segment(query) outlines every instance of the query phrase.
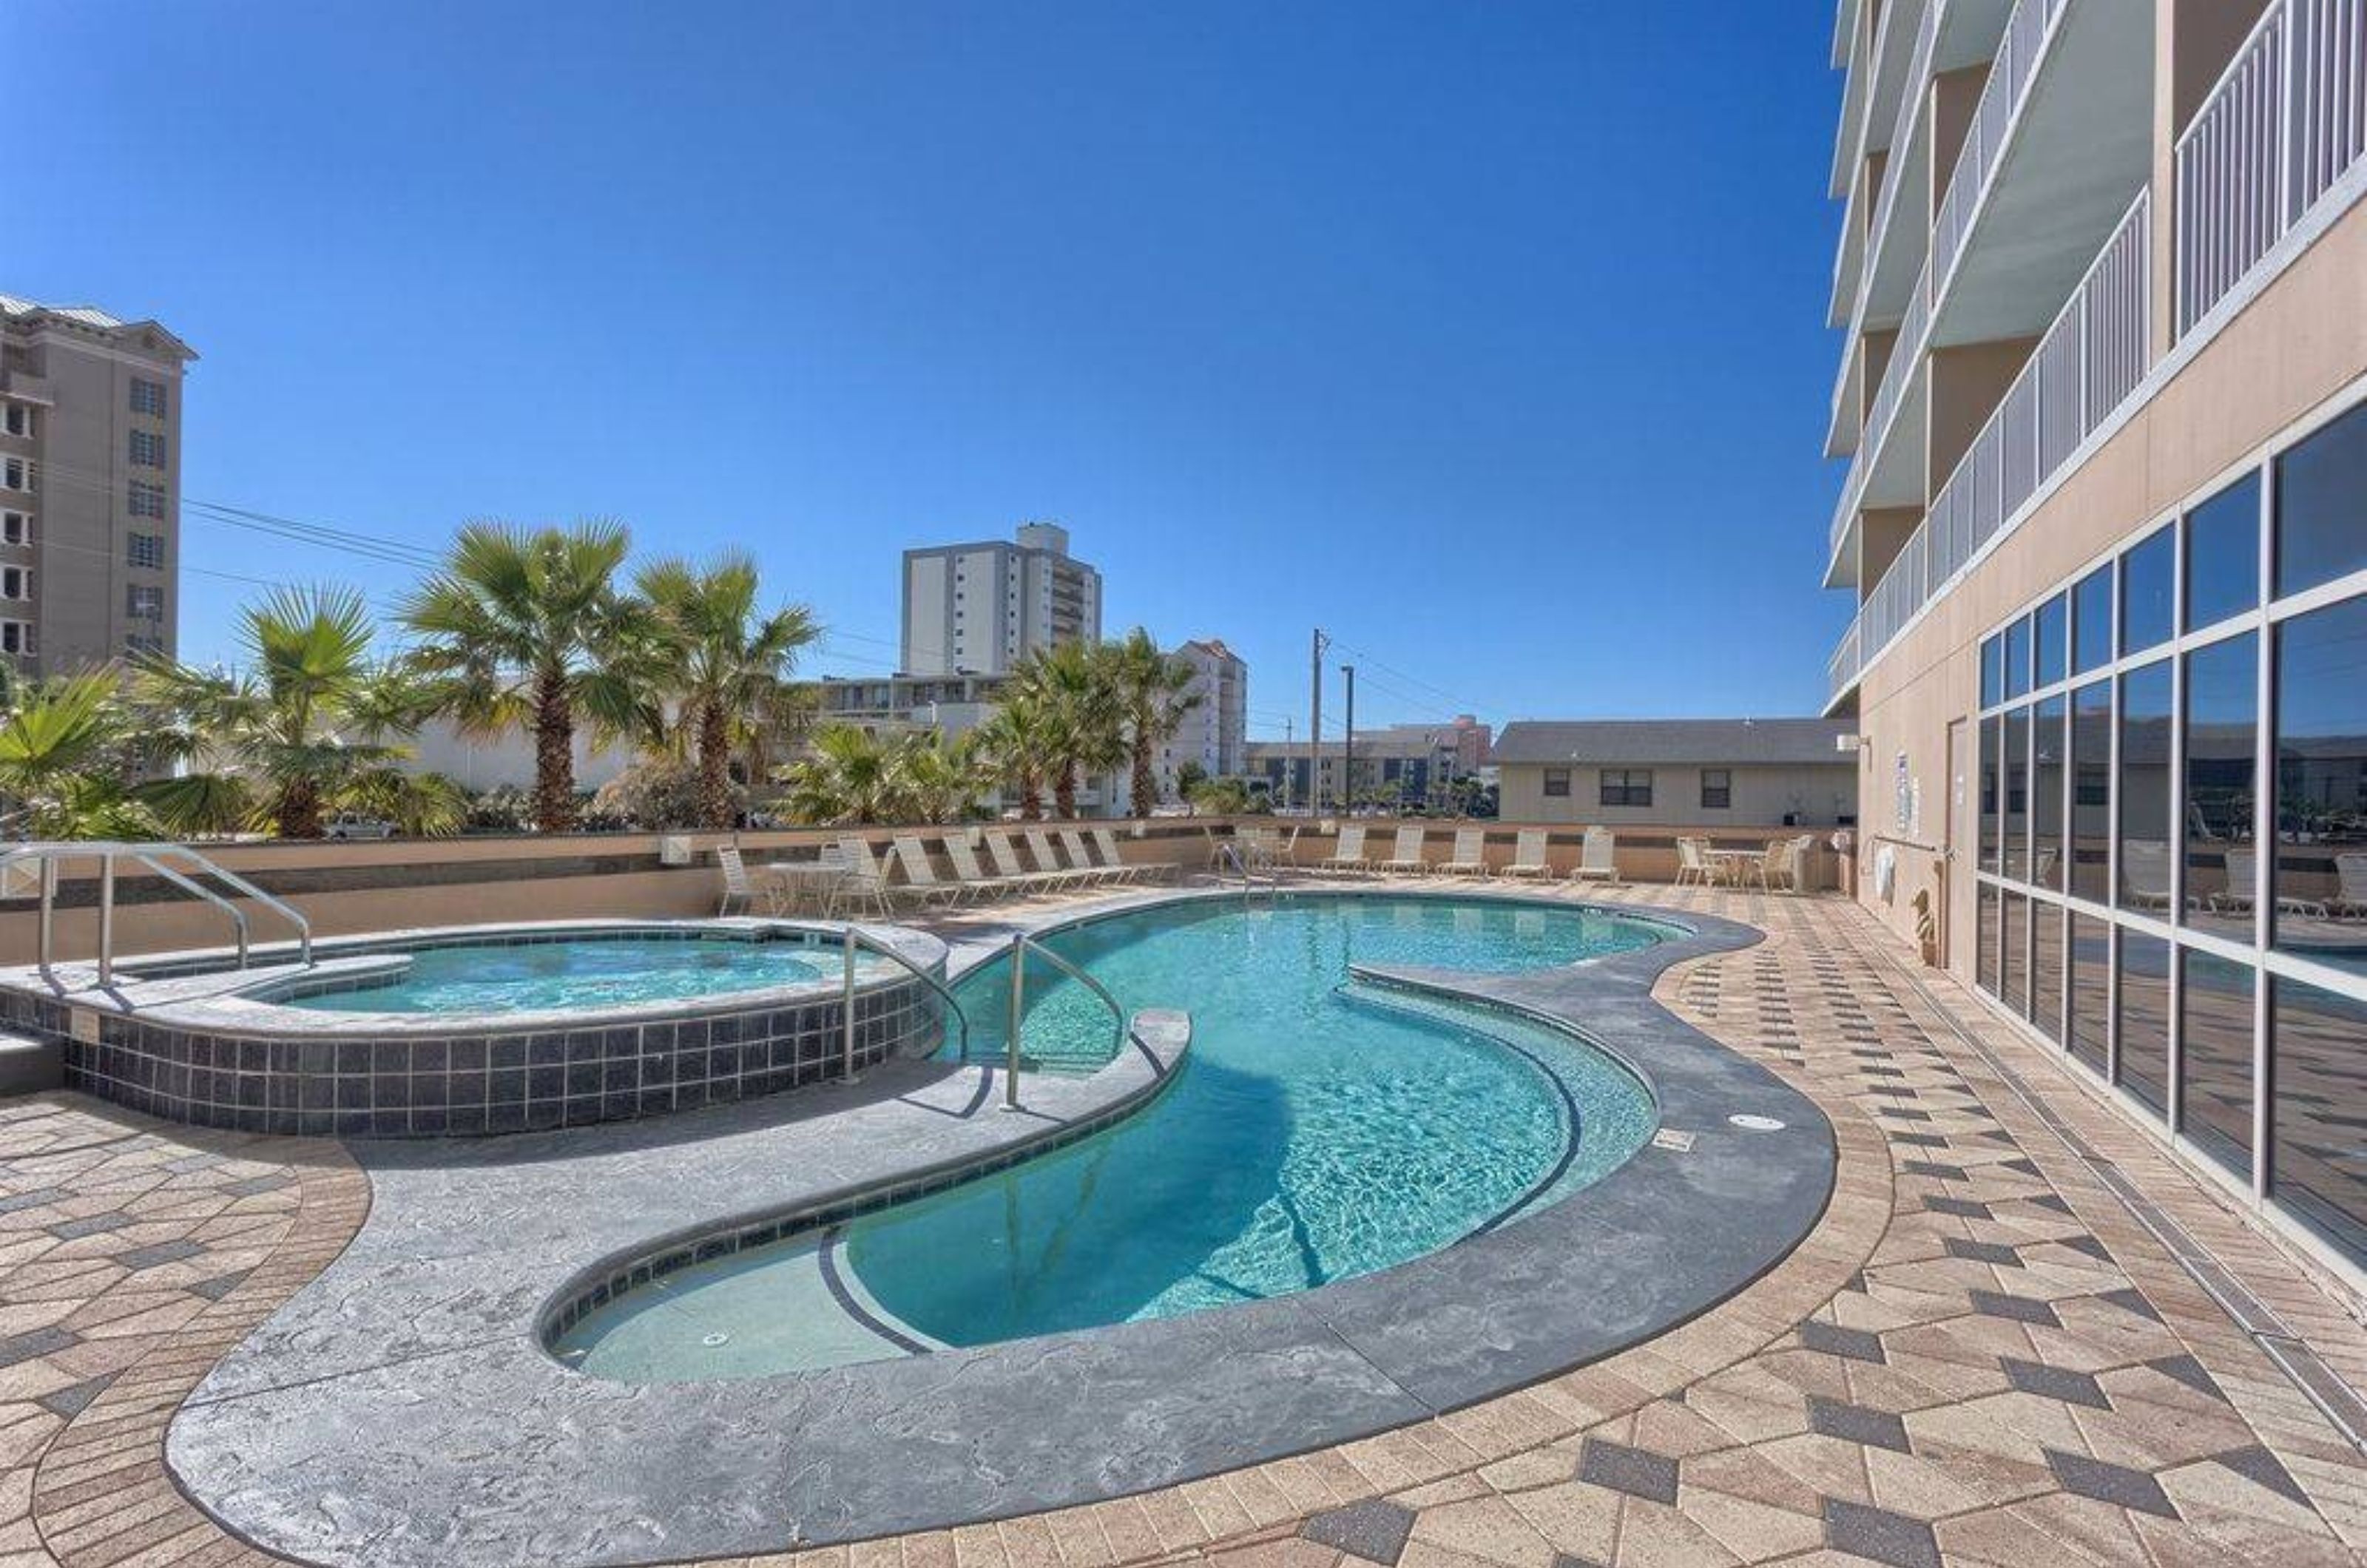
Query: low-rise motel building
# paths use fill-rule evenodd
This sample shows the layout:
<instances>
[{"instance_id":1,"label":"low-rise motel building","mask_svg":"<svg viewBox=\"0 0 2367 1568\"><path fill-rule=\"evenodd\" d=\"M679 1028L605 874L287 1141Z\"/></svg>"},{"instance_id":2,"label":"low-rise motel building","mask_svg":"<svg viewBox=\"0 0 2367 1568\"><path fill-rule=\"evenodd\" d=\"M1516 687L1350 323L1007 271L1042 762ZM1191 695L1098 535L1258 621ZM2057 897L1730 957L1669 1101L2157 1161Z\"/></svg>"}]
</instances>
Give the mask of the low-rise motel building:
<instances>
[{"instance_id":1,"label":"low-rise motel building","mask_svg":"<svg viewBox=\"0 0 2367 1568\"><path fill-rule=\"evenodd\" d=\"M1829 528L1827 583L1854 602L1829 670L1829 712L1860 739L1860 897L2069 1063L2070 1069L2353 1283L2367 1279L2367 7L2358 0L2025 0L1996 5L1841 0L1833 56L1846 81L1829 190L1845 209L1829 312L1841 343L1826 450L1848 465Z\"/></svg>"},{"instance_id":2,"label":"low-rise motel building","mask_svg":"<svg viewBox=\"0 0 2367 1568\"><path fill-rule=\"evenodd\" d=\"M1830 719L1793 717L1766 719L1516 721L1507 725L1495 743L1501 818L1509 822L1719 829L1847 828L1856 820L1858 770L1854 750L1841 750L1850 726Z\"/></svg>"}]
</instances>

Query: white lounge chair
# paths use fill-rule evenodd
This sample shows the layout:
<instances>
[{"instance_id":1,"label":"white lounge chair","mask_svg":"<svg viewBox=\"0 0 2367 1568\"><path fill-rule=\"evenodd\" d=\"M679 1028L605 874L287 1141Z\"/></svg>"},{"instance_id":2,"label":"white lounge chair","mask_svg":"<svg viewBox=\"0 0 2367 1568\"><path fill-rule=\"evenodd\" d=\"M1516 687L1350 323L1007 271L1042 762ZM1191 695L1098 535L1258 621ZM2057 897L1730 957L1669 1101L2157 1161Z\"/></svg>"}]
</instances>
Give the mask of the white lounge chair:
<instances>
[{"instance_id":1,"label":"white lounge chair","mask_svg":"<svg viewBox=\"0 0 2367 1568\"><path fill-rule=\"evenodd\" d=\"M1089 840L1098 849L1102 862L1110 865L1124 866L1137 880L1172 880L1177 868L1172 863L1156 862L1131 863L1126 862L1113 830L1105 827L1090 829Z\"/></svg>"},{"instance_id":2,"label":"white lounge chair","mask_svg":"<svg viewBox=\"0 0 2367 1568\"><path fill-rule=\"evenodd\" d=\"M1065 829L1059 831L1058 840L1074 869L1088 874L1094 885L1123 883L1134 880L1133 871L1121 862L1112 865L1096 856L1081 829Z\"/></svg>"},{"instance_id":3,"label":"white lounge chair","mask_svg":"<svg viewBox=\"0 0 2367 1568\"><path fill-rule=\"evenodd\" d=\"M898 835L891 840L891 854L904 874L905 886L893 891L924 907L934 903L953 904L966 896L968 889L958 881L947 882L937 877L922 840L915 835Z\"/></svg>"},{"instance_id":4,"label":"white lounge chair","mask_svg":"<svg viewBox=\"0 0 2367 1568\"><path fill-rule=\"evenodd\" d=\"M2255 908L2259 861L2255 848L2230 846L2225 852L2226 887L2209 896L2208 906L2214 912L2241 914ZM2333 913L2328 901L2287 895L2277 896L2274 907L2280 913L2327 919Z\"/></svg>"},{"instance_id":5,"label":"white lounge chair","mask_svg":"<svg viewBox=\"0 0 2367 1568\"><path fill-rule=\"evenodd\" d=\"M1523 829L1518 831L1512 859L1501 869L1501 874L1511 877L1550 877L1552 874L1547 858L1547 834L1546 830Z\"/></svg>"},{"instance_id":6,"label":"white lounge chair","mask_svg":"<svg viewBox=\"0 0 2367 1568\"><path fill-rule=\"evenodd\" d=\"M2330 913L2344 919L2367 918L2367 852L2350 852L2336 854L2334 860L2339 880L2339 892L2327 902Z\"/></svg>"},{"instance_id":7,"label":"white lounge chair","mask_svg":"<svg viewBox=\"0 0 2367 1568\"><path fill-rule=\"evenodd\" d=\"M1444 875L1487 875L1485 851L1486 830L1478 827L1457 829L1450 858L1436 868Z\"/></svg>"},{"instance_id":8,"label":"white lounge chair","mask_svg":"<svg viewBox=\"0 0 2367 1568\"><path fill-rule=\"evenodd\" d=\"M1615 862L1615 835L1605 828L1588 828L1585 832L1580 863L1572 868L1569 880L1610 883L1619 880Z\"/></svg>"},{"instance_id":9,"label":"white lounge chair","mask_svg":"<svg viewBox=\"0 0 2367 1568\"><path fill-rule=\"evenodd\" d=\"M1076 879L1070 874L1058 870L1048 871L1028 869L1019 853L1016 842L1007 833L992 832L985 835L986 845L998 874L1018 886L1038 891L1059 890L1074 885Z\"/></svg>"},{"instance_id":10,"label":"white lounge chair","mask_svg":"<svg viewBox=\"0 0 2367 1568\"><path fill-rule=\"evenodd\" d=\"M2125 840L2121 847L2121 872L2124 902L2133 908L2168 909L2172 907L2170 847L2166 840Z\"/></svg>"},{"instance_id":11,"label":"white lounge chair","mask_svg":"<svg viewBox=\"0 0 2367 1568\"><path fill-rule=\"evenodd\" d=\"M1680 836L1676 840L1678 866L1672 886L1682 886L1690 884L1706 886L1713 880L1712 868L1705 853L1705 841L1699 838Z\"/></svg>"},{"instance_id":12,"label":"white lounge chair","mask_svg":"<svg viewBox=\"0 0 2367 1568\"><path fill-rule=\"evenodd\" d=\"M981 900L1011 892L1025 885L1022 881L985 872L975 852L965 836L948 835L941 842L962 886L973 897Z\"/></svg>"},{"instance_id":13,"label":"white lounge chair","mask_svg":"<svg viewBox=\"0 0 2367 1568\"><path fill-rule=\"evenodd\" d=\"M1389 857L1381 863L1380 870L1392 874L1426 874L1431 868L1424 856L1425 831L1422 828L1408 826L1397 829L1393 850Z\"/></svg>"},{"instance_id":14,"label":"white lounge chair","mask_svg":"<svg viewBox=\"0 0 2367 1568\"><path fill-rule=\"evenodd\" d=\"M762 893L755 888L747 872L742 852L738 845L719 846L716 853L722 874L724 889L719 908L719 918L731 915L735 902L743 915L752 912L755 904L762 898L770 913L779 912L778 890L768 889Z\"/></svg>"},{"instance_id":15,"label":"white lounge chair","mask_svg":"<svg viewBox=\"0 0 2367 1568\"><path fill-rule=\"evenodd\" d=\"M1089 885L1105 880L1096 868L1074 866L1064 863L1054 846L1049 829L1029 829L1023 831L1023 838L1039 870L1048 874L1064 876L1073 885Z\"/></svg>"},{"instance_id":16,"label":"white lounge chair","mask_svg":"<svg viewBox=\"0 0 2367 1568\"><path fill-rule=\"evenodd\" d=\"M1318 869L1331 872L1364 874L1372 873L1373 865L1365 852L1365 829L1361 825L1344 825L1340 829L1333 853L1318 863Z\"/></svg>"}]
</instances>

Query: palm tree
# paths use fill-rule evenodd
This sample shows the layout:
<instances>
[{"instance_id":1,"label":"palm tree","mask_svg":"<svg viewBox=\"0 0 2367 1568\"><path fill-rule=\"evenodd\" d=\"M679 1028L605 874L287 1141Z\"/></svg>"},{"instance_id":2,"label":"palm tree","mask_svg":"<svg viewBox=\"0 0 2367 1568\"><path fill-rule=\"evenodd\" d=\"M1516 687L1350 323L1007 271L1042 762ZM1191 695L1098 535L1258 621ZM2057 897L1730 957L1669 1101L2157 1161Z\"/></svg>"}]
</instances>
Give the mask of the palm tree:
<instances>
[{"instance_id":1,"label":"palm tree","mask_svg":"<svg viewBox=\"0 0 2367 1568\"><path fill-rule=\"evenodd\" d=\"M974 733L949 739L935 731L923 731L905 738L897 761L913 818L934 824L949 825L969 821L980 813L980 797L991 781L991 771L984 761Z\"/></svg>"},{"instance_id":2,"label":"palm tree","mask_svg":"<svg viewBox=\"0 0 2367 1568\"><path fill-rule=\"evenodd\" d=\"M401 618L423 640L413 655L416 669L439 683L438 707L480 735L530 729L536 747L535 821L540 831L565 831L577 818L572 749L581 716L599 736L648 735L663 727L648 691L656 655L644 618L617 589L616 579L630 546L627 529L611 521L530 530L495 522L479 522L461 529L442 569L404 600Z\"/></svg>"},{"instance_id":3,"label":"palm tree","mask_svg":"<svg viewBox=\"0 0 2367 1568\"><path fill-rule=\"evenodd\" d=\"M1041 706L1026 701L1007 699L998 705L985 721L972 733L980 760L998 781L1016 794L1020 818L1036 822L1043 818L1042 783L1054 765L1049 740L1048 720Z\"/></svg>"},{"instance_id":4,"label":"palm tree","mask_svg":"<svg viewBox=\"0 0 2367 1568\"><path fill-rule=\"evenodd\" d=\"M720 830L734 826L730 765L734 753L755 734L781 694L798 651L815 640L821 631L807 608L792 604L761 615L757 610L758 570L750 557L733 551L703 570L675 558L653 563L637 574L636 589L650 609L649 634L665 695L677 705L677 733L688 739L699 768L699 808L704 827Z\"/></svg>"},{"instance_id":5,"label":"palm tree","mask_svg":"<svg viewBox=\"0 0 2367 1568\"><path fill-rule=\"evenodd\" d=\"M5 710L0 710L0 794L8 799L27 836L38 839L149 838L159 831L153 811L126 790L122 781L137 725L121 703L119 673L112 669L101 669L48 683L8 682Z\"/></svg>"},{"instance_id":6,"label":"palm tree","mask_svg":"<svg viewBox=\"0 0 2367 1568\"><path fill-rule=\"evenodd\" d=\"M1146 630L1138 626L1122 640L1105 649L1131 760L1131 812L1138 818L1150 817L1158 796L1153 761L1157 748L1175 734L1186 715L1200 705L1203 697L1192 689L1196 674L1188 661L1161 650Z\"/></svg>"},{"instance_id":7,"label":"palm tree","mask_svg":"<svg viewBox=\"0 0 2367 1568\"><path fill-rule=\"evenodd\" d=\"M1005 702L1035 708L1043 731L1056 813L1065 820L1077 817L1077 793L1081 777L1110 773L1127 757L1124 716L1111 661L1099 646L1071 640L1038 650L1018 667Z\"/></svg>"},{"instance_id":8,"label":"palm tree","mask_svg":"<svg viewBox=\"0 0 2367 1568\"><path fill-rule=\"evenodd\" d=\"M198 669L158 655L135 664L133 697L149 720L143 739L200 764L186 773L142 786L138 793L166 825L190 832L260 827L286 839L319 839L334 810L386 815L414 830L439 831L457 827L460 813L448 781L425 782L397 765L407 753L389 738L413 730L429 708L429 690L405 667L372 660L373 626L362 594L350 589L277 590L241 611L238 633L244 670Z\"/></svg>"},{"instance_id":9,"label":"palm tree","mask_svg":"<svg viewBox=\"0 0 2367 1568\"><path fill-rule=\"evenodd\" d=\"M909 817L906 789L894 746L853 725L835 724L823 727L812 736L810 757L779 769L776 776L787 792L781 804L786 815L798 822L821 825L897 822Z\"/></svg>"}]
</instances>

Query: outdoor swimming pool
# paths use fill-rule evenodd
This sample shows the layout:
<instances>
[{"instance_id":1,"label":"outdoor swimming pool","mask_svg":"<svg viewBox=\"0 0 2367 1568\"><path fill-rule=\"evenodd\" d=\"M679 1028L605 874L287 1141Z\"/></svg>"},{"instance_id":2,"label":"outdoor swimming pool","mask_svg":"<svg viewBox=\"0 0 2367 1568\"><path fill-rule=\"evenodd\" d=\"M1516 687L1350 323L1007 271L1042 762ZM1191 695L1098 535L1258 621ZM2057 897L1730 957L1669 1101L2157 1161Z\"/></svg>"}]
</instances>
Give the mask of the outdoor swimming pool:
<instances>
[{"instance_id":1,"label":"outdoor swimming pool","mask_svg":"<svg viewBox=\"0 0 2367 1568\"><path fill-rule=\"evenodd\" d=\"M643 935L586 936L566 940L468 942L423 948L410 955L408 967L395 977L359 979L348 987L288 997L282 1005L311 1011L413 1014L476 1014L556 1010L592 1011L841 978L842 955L802 938L694 934L672 937ZM878 961L865 954L857 964L859 980L878 972Z\"/></svg>"},{"instance_id":2,"label":"outdoor swimming pool","mask_svg":"<svg viewBox=\"0 0 2367 1568\"><path fill-rule=\"evenodd\" d=\"M1626 1070L1565 1032L1505 1015L1348 983L1350 963L1511 972L1648 947L1668 929L1601 911L1493 901L1376 896L1165 905L1054 932L1046 943L1090 970L1127 1007L1179 1006L1193 1016L1193 1047L1171 1089L1121 1123L1092 1137L844 1224L676 1270L583 1318L553 1347L562 1358L596 1375L637 1382L746 1376L1185 1314L1288 1294L1406 1262L1556 1202L1623 1164L1656 1125L1651 1096ZM1096 1067L1116 1049L1109 1013L1087 991L1048 969L1029 976L1028 1057L1054 1069ZM999 1054L1009 988L1005 959L976 968L957 986L978 1054Z\"/></svg>"}]
</instances>

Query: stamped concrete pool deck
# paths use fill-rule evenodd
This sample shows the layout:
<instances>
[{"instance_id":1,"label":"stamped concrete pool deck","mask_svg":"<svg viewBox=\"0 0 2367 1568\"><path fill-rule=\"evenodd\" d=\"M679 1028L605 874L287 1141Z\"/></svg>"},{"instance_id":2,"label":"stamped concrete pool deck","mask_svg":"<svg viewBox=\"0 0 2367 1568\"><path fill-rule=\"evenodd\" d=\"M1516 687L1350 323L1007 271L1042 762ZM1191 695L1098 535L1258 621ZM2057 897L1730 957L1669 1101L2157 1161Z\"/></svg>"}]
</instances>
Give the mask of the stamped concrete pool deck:
<instances>
[{"instance_id":1,"label":"stamped concrete pool deck","mask_svg":"<svg viewBox=\"0 0 2367 1568\"><path fill-rule=\"evenodd\" d=\"M1950 979L1920 971L1853 905L1655 888L1603 894L1743 919L1769 940L1681 964L1655 986L1660 1002L1815 1100L1832 1121L1840 1175L1808 1239L1758 1281L1680 1329L1466 1409L1347 1443L1093 1505L801 1552L813 1568L1073 1568L1206 1556L1255 1568L1567 1568L1571 1562L2355 1562L2367 1540L2367 1463L2345 1395L2367 1381L2358 1298L2289 1254ZM63 1093L0 1104L0 1564L224 1564L277 1561L195 1508L164 1466L165 1430L196 1385L261 1323L331 1264L361 1227L372 1183L335 1143L198 1133ZM313 1499L326 1525L366 1545L373 1524L331 1490ZM395 1398L430 1404L440 1395L432 1362L415 1362ZM517 1563L579 1562L557 1539L526 1546ZM569 1427L548 1441L560 1459L599 1435ZM788 1543L731 1562L787 1562Z\"/></svg>"}]
</instances>

